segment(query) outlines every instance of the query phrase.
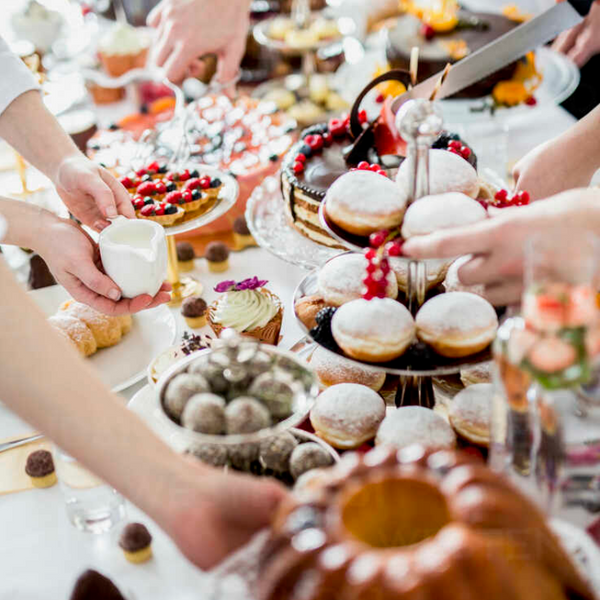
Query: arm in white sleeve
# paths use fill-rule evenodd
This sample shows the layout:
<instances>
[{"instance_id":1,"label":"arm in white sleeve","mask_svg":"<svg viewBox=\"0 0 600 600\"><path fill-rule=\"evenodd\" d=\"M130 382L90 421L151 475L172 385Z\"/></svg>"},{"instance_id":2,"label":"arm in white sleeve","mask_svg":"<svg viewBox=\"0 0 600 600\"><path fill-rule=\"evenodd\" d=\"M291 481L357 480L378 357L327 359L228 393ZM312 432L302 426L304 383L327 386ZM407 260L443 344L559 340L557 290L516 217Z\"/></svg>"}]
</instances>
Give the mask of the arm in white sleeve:
<instances>
[{"instance_id":1,"label":"arm in white sleeve","mask_svg":"<svg viewBox=\"0 0 600 600\"><path fill-rule=\"evenodd\" d=\"M39 89L39 86L35 78L21 59L12 52L4 39L0 36L0 115L19 96L25 92L30 90Z\"/></svg>"}]
</instances>

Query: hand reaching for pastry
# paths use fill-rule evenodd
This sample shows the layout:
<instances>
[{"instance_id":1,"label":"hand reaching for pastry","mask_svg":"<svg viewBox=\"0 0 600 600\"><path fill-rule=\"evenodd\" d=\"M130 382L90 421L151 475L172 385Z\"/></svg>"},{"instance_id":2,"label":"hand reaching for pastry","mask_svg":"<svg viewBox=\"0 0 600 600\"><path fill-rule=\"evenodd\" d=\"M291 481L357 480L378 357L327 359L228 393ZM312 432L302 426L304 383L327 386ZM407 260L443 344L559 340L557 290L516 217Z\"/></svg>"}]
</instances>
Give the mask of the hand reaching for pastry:
<instances>
[{"instance_id":1,"label":"hand reaching for pastry","mask_svg":"<svg viewBox=\"0 0 600 600\"><path fill-rule=\"evenodd\" d=\"M148 295L141 295L132 299L122 299L120 290L116 284L102 272L98 247L94 241L79 227L72 221L58 218L46 212L41 219L40 232L35 248L46 261L55 278L71 295L74 299L86 304L107 315L131 314L167 302L170 298L170 284L165 283L154 298Z\"/></svg>"},{"instance_id":2,"label":"hand reaching for pastry","mask_svg":"<svg viewBox=\"0 0 600 600\"><path fill-rule=\"evenodd\" d=\"M415 258L450 258L473 254L472 258L458 269L459 280L464 285L484 285L486 298L495 305L508 305L516 303L520 300L523 284L523 269L525 244L532 234L549 231L553 235L575 237L591 230L600 236L600 191L596 189L577 189L557 195L542 202L538 202L525 207L503 209L499 215L481 222L464 227L438 231L430 235L411 238L403 245L403 254Z\"/></svg>"},{"instance_id":3,"label":"hand reaching for pastry","mask_svg":"<svg viewBox=\"0 0 600 600\"><path fill-rule=\"evenodd\" d=\"M79 154L67 158L60 163L57 169L54 181L59 194L72 214L84 224L98 231L109 225L108 219L122 215L129 218L134 218L135 214L127 191L107 170Z\"/></svg>"},{"instance_id":4,"label":"hand reaching for pastry","mask_svg":"<svg viewBox=\"0 0 600 600\"><path fill-rule=\"evenodd\" d=\"M578 25L567 31L560 34L553 44L552 48L557 51L567 56L574 61L577 66L581 68L595 55L600 53L600 2L597 1L593 3L590 11L586 18Z\"/></svg>"},{"instance_id":5,"label":"hand reaching for pastry","mask_svg":"<svg viewBox=\"0 0 600 600\"><path fill-rule=\"evenodd\" d=\"M237 74L245 50L247 33L249 26L249 0L163 0L148 16L148 25L157 29L157 42L152 58L157 66L164 66L168 79L179 83L188 73L198 71L199 57L211 53L216 54L218 59L216 79L223 83L233 80Z\"/></svg>"}]
</instances>

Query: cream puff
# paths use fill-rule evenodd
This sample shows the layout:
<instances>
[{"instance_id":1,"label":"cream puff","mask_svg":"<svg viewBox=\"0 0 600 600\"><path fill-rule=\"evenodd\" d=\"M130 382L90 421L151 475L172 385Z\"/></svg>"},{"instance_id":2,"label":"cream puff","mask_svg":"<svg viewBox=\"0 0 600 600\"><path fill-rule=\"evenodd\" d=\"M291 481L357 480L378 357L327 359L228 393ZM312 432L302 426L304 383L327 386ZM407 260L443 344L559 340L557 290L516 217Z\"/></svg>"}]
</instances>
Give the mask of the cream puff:
<instances>
[{"instance_id":1,"label":"cream puff","mask_svg":"<svg viewBox=\"0 0 600 600\"><path fill-rule=\"evenodd\" d=\"M371 389L365 386L351 383L343 383L330 387L319 395L310 413L310 420L316 434L332 446L339 449L353 449L374 438L378 428L385 416L386 409L385 404L381 396Z\"/></svg>"},{"instance_id":2,"label":"cream puff","mask_svg":"<svg viewBox=\"0 0 600 600\"><path fill-rule=\"evenodd\" d=\"M490 383L492 382L492 375L493 361L485 361L461 368L460 373L460 377L462 384L466 387L477 384Z\"/></svg>"},{"instance_id":3,"label":"cream puff","mask_svg":"<svg viewBox=\"0 0 600 600\"><path fill-rule=\"evenodd\" d=\"M492 411L493 385L488 383L481 383L472 385L458 393L454 398L449 409L449 417L450 423L456 432L467 441L478 445L489 446L490 440L490 431Z\"/></svg>"},{"instance_id":4,"label":"cream puff","mask_svg":"<svg viewBox=\"0 0 600 600\"><path fill-rule=\"evenodd\" d=\"M383 175L365 170L349 171L337 179L328 189L324 199L328 218L343 230L353 234L365 236L380 230L395 228L402 223L407 201L407 194L392 181Z\"/></svg>"},{"instance_id":5,"label":"cream puff","mask_svg":"<svg viewBox=\"0 0 600 600\"><path fill-rule=\"evenodd\" d=\"M371 300L358 299L345 304L336 311L331 322L332 334L336 342L345 354L356 359L374 363L390 361L402 355L414 340L415 332L415 325L413 317L405 306L394 300L387 298L376 298Z\"/></svg>"},{"instance_id":6,"label":"cream puff","mask_svg":"<svg viewBox=\"0 0 600 600\"><path fill-rule=\"evenodd\" d=\"M328 261L318 273L318 287L321 295L327 305L338 307L348 302L361 298L364 286L362 281L367 274L366 270L368 262L364 255L357 253L351 253L338 256ZM394 299L398 296L398 287L394 274L390 272L387 276L386 296Z\"/></svg>"},{"instance_id":7,"label":"cream puff","mask_svg":"<svg viewBox=\"0 0 600 600\"><path fill-rule=\"evenodd\" d=\"M498 319L495 311L491 304L477 295L465 292L452 292L435 296L426 302L420 309L416 317L417 336L422 341L430 346L439 354L446 357L457 358L468 356L484 350L494 339L498 325Z\"/></svg>"},{"instance_id":8,"label":"cream puff","mask_svg":"<svg viewBox=\"0 0 600 600\"><path fill-rule=\"evenodd\" d=\"M440 149L431 149L429 153L429 191L431 195L443 194L449 192L460 192L472 198L477 198L480 190L480 182L476 171L471 164L456 154ZM406 193L408 190L410 175L413 165L412 160L408 157L401 165L396 176L396 180L400 188Z\"/></svg>"},{"instance_id":9,"label":"cream puff","mask_svg":"<svg viewBox=\"0 0 600 600\"><path fill-rule=\"evenodd\" d=\"M432 410L418 406L405 406L389 412L380 425L375 440L375 445L389 446L398 449L402 449L418 443L428 449L436 450L453 449L456 444L456 436L452 428L444 418Z\"/></svg>"},{"instance_id":10,"label":"cream puff","mask_svg":"<svg viewBox=\"0 0 600 600\"><path fill-rule=\"evenodd\" d=\"M385 372L372 368L366 367L352 361L347 360L340 356L321 347L317 347L310 358L310 367L317 376L321 385L327 387L343 383L361 384L377 392L382 388L386 378Z\"/></svg>"},{"instance_id":11,"label":"cream puff","mask_svg":"<svg viewBox=\"0 0 600 600\"><path fill-rule=\"evenodd\" d=\"M453 192L443 194L426 196L412 203L407 210L402 225L402 236L406 239L417 236L430 234L438 230L470 225L483 220L487 218L487 211L476 201L462 193ZM448 153L451 157L455 155ZM463 159L459 159L467 164Z\"/></svg>"},{"instance_id":12,"label":"cream puff","mask_svg":"<svg viewBox=\"0 0 600 600\"><path fill-rule=\"evenodd\" d=\"M459 277L459 271L461 267L470 261L472 257L470 254L466 256L463 256L455 260L448 268L444 282L444 287L447 292L463 291L472 293L484 297L484 285L474 285L470 286L462 284Z\"/></svg>"}]
</instances>

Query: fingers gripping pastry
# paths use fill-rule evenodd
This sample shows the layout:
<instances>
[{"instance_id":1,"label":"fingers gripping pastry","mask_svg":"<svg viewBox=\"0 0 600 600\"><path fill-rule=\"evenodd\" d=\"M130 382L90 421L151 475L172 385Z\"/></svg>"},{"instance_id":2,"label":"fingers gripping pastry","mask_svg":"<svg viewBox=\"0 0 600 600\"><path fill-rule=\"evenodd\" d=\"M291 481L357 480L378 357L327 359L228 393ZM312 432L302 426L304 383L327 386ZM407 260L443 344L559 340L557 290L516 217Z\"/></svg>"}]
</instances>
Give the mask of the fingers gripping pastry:
<instances>
[{"instance_id":1,"label":"fingers gripping pastry","mask_svg":"<svg viewBox=\"0 0 600 600\"><path fill-rule=\"evenodd\" d=\"M356 448L369 440L374 438L380 423L385 418L385 404L380 395L365 386L349 383L343 383L332 386L320 394L310 414L310 421L317 435L333 446L340 449L347 449Z\"/></svg>"},{"instance_id":2,"label":"fingers gripping pastry","mask_svg":"<svg viewBox=\"0 0 600 600\"><path fill-rule=\"evenodd\" d=\"M352 301L339 308L334 315L331 324L333 337L342 350L350 357L369 362L385 362L401 356L414 339L415 327L413 317L405 306L388 298L376 298L369 301L362 299Z\"/></svg>"},{"instance_id":3,"label":"fingers gripping pastry","mask_svg":"<svg viewBox=\"0 0 600 600\"><path fill-rule=\"evenodd\" d=\"M368 387L376 392L380 390L385 382L386 376L385 372L363 366L351 361L347 360L332 352L330 352L321 347L317 347L311 357L310 361L310 365L312 369L316 374L322 386L326 387L344 383L360 384L364 386Z\"/></svg>"},{"instance_id":4,"label":"fingers gripping pastry","mask_svg":"<svg viewBox=\"0 0 600 600\"><path fill-rule=\"evenodd\" d=\"M460 192L472 198L477 198L479 193L480 185L476 170L463 158L447 150L433 149L429 151L429 192L432 196L449 192ZM410 173L412 168L412 160L408 157L401 165L396 176L396 180L402 190L408 190Z\"/></svg>"},{"instance_id":5,"label":"fingers gripping pastry","mask_svg":"<svg viewBox=\"0 0 600 600\"><path fill-rule=\"evenodd\" d=\"M489 446L492 409L493 385L488 383L482 383L469 386L455 396L452 402L449 413L450 424L459 435L469 442L480 445Z\"/></svg>"},{"instance_id":6,"label":"fingers gripping pastry","mask_svg":"<svg viewBox=\"0 0 600 600\"><path fill-rule=\"evenodd\" d=\"M456 446L456 437L452 428L444 418L432 410L418 406L405 406L391 412L387 415L379 427L376 437L375 445L385 445L400 449L416 444L420 444L426 448L434 450L451 449Z\"/></svg>"},{"instance_id":7,"label":"fingers gripping pastry","mask_svg":"<svg viewBox=\"0 0 600 600\"><path fill-rule=\"evenodd\" d=\"M73 300L68 300L61 306L61 310L67 314L80 320L90 329L96 341L98 349L112 346L118 343L122 337L122 327L120 322L117 318L105 315L88 306Z\"/></svg>"},{"instance_id":8,"label":"fingers gripping pastry","mask_svg":"<svg viewBox=\"0 0 600 600\"><path fill-rule=\"evenodd\" d=\"M328 216L333 222L344 230L357 235L367 235L379 230L393 228L400 225L406 208L407 194L389 179L377 173L359 170L346 173L337 179L328 189L325 198Z\"/></svg>"},{"instance_id":9,"label":"fingers gripping pastry","mask_svg":"<svg viewBox=\"0 0 600 600\"><path fill-rule=\"evenodd\" d=\"M422 306L416 317L417 335L419 339L429 345L440 355L453 358L465 357L481 351L487 347L494 339L498 325L498 319L496 313L491 304L477 295L465 292L451 292L433 297Z\"/></svg>"},{"instance_id":10,"label":"fingers gripping pastry","mask_svg":"<svg viewBox=\"0 0 600 600\"><path fill-rule=\"evenodd\" d=\"M62 335L67 337L76 347L82 356L86 357L94 354L97 350L97 342L92 332L84 322L79 319L64 313L53 316L48 319L49 324L59 331Z\"/></svg>"},{"instance_id":11,"label":"fingers gripping pastry","mask_svg":"<svg viewBox=\"0 0 600 600\"><path fill-rule=\"evenodd\" d=\"M356 253L357 254L345 254L334 258L326 263L320 271L318 277L318 287L326 304L332 306L339 306L350 301L361 298L364 286L362 282L365 275L368 262L364 255ZM394 274L390 272L387 276L387 286L386 291L387 297L397 298L398 288Z\"/></svg>"}]
</instances>

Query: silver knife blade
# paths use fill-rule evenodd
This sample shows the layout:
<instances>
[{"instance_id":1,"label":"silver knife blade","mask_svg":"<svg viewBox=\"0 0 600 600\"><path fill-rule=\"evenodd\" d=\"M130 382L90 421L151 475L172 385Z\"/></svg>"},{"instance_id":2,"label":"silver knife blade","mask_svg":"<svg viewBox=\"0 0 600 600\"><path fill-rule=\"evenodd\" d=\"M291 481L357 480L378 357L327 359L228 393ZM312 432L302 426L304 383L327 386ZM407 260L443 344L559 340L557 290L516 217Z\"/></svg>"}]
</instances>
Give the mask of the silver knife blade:
<instances>
[{"instance_id":1,"label":"silver knife blade","mask_svg":"<svg viewBox=\"0 0 600 600\"><path fill-rule=\"evenodd\" d=\"M584 18L567 0L559 3L537 16L527 21L461 60L451 67L445 81L436 94L436 100L448 97L488 76L498 70L523 57L526 53L539 47L553 39L560 33L580 23ZM395 113L407 100L417 98L430 98L440 77L439 73L422 82L394 100L392 108Z\"/></svg>"},{"instance_id":2,"label":"silver knife blade","mask_svg":"<svg viewBox=\"0 0 600 600\"><path fill-rule=\"evenodd\" d=\"M8 442L0 444L0 453L20 446L28 444L44 437L44 434L34 434L29 436Z\"/></svg>"}]
</instances>

